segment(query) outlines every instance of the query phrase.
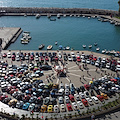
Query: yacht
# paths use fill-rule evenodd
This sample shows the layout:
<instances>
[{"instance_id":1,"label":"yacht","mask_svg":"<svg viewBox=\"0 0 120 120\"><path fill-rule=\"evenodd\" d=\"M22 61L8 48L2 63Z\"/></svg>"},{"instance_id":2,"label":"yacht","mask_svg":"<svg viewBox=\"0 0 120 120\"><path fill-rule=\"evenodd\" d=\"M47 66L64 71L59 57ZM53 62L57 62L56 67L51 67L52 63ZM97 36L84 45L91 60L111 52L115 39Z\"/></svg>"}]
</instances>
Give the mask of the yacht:
<instances>
[{"instance_id":1,"label":"yacht","mask_svg":"<svg viewBox=\"0 0 120 120\"><path fill-rule=\"evenodd\" d=\"M47 48L47 50L51 50L53 46L51 45L50 44Z\"/></svg>"}]
</instances>

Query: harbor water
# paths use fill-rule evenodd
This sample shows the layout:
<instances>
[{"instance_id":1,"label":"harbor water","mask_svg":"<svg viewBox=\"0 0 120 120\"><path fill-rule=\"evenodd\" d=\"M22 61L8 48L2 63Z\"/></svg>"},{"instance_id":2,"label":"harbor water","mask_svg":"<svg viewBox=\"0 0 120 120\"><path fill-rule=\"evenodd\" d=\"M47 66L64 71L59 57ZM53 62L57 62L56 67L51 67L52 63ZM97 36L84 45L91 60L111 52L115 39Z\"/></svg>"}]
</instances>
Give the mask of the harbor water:
<instances>
[{"instance_id":1,"label":"harbor water","mask_svg":"<svg viewBox=\"0 0 120 120\"><path fill-rule=\"evenodd\" d=\"M38 19L35 18L35 16L26 16L28 17L20 16L2 16L0 19L0 27L21 27L23 31L29 31L32 38L29 43L25 45L21 43L20 39L22 36L21 34L14 44L11 44L8 48L8 49L15 50L38 50L39 45L41 44L45 44L45 46L43 49L45 51L48 45L53 45L53 50L59 49L57 48L59 47L55 45L55 41L58 41L58 45L69 46L74 49L77 50L81 50L85 49L81 46L83 45L87 45L85 50L96 51L96 48L99 47L100 51L104 49L111 50L116 49L114 50L120 51L120 27L109 23L110 22L102 22L97 20L97 18L92 18L88 19L87 17L83 18L84 17L62 17L58 19L54 16L53 19L56 18L56 21L50 21L46 16L42 16ZM13 7L57 7L74 8L72 7L88 8L107 9L118 10L118 5L117 0L98 0L100 1L92 0L94 1L86 0L74 0L76 1L70 0L63 0L60 1L56 0L51 1L45 0L39 0L41 1L35 0L23 0L19 1L11 0L1 0L0 2L0 6ZM87 47L92 44L93 46L91 50ZM99 44L95 48L94 44L95 42Z\"/></svg>"}]
</instances>

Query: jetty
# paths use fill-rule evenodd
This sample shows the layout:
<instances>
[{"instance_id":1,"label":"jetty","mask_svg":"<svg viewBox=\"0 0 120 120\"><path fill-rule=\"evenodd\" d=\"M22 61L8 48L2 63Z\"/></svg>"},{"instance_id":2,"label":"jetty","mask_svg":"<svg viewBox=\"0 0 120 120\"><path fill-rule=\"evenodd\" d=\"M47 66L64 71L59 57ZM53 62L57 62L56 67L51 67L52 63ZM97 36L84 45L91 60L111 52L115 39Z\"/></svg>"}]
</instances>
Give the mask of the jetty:
<instances>
[{"instance_id":1,"label":"jetty","mask_svg":"<svg viewBox=\"0 0 120 120\"><path fill-rule=\"evenodd\" d=\"M0 39L2 44L1 45L1 49L4 49L2 50L6 49L7 49L7 48L11 43L15 42L15 41L19 36L21 34L22 30L21 28L13 28L1 27L0 30Z\"/></svg>"}]
</instances>

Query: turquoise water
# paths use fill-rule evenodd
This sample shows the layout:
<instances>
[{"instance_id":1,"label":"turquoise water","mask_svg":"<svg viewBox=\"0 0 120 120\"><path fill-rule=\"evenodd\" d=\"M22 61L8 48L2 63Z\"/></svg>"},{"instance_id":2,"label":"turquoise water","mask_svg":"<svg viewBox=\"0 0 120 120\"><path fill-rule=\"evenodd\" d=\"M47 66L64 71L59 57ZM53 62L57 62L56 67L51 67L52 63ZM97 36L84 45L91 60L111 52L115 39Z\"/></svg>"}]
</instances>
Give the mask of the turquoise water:
<instances>
[{"instance_id":1,"label":"turquoise water","mask_svg":"<svg viewBox=\"0 0 120 120\"><path fill-rule=\"evenodd\" d=\"M90 8L105 9L118 10L118 0L0 0L0 6L9 7L56 7L71 8Z\"/></svg>"},{"instance_id":2,"label":"turquoise water","mask_svg":"<svg viewBox=\"0 0 120 120\"><path fill-rule=\"evenodd\" d=\"M93 46L95 41L96 42L97 42L101 50L103 49L107 49L111 50L115 49L120 51L120 27L115 26L111 24L108 22L102 22L92 18L91 19L80 17L81 18L73 17L65 17L67 18L61 17L61 19L57 19L56 21L50 21L45 15L43 18L43 16L39 19L37 19L33 16L29 16L25 17L21 16L11 17L13 16L4 16L0 18L0 26L5 27L20 27L24 30L22 31L30 31L31 33L32 39L29 44L25 45L21 44L20 41L21 35L13 45L12 43L8 49L17 50L15 49L33 50L38 50L38 46L41 44L45 44L45 50L48 45L52 44L54 50L58 49L58 46L55 45L55 41L59 41L58 42L59 45L68 46L72 47L77 50L83 50L82 44L86 44L87 46L86 50L89 50L88 45L92 44ZM94 45L92 49L94 51L95 51L95 47Z\"/></svg>"}]
</instances>

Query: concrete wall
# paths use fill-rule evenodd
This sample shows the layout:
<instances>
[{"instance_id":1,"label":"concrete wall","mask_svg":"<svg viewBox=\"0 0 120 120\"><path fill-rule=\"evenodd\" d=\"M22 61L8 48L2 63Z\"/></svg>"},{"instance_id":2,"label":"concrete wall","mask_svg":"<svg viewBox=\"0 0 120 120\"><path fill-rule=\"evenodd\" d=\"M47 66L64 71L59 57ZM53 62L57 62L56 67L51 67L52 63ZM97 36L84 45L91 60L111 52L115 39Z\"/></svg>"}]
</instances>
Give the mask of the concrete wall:
<instances>
[{"instance_id":1,"label":"concrete wall","mask_svg":"<svg viewBox=\"0 0 120 120\"><path fill-rule=\"evenodd\" d=\"M80 8L40 8L32 7L34 8L30 7L32 8L27 7L29 8L17 7L0 7L1 16L2 15L4 15L4 13L45 13L43 14L51 13L58 14L56 13L69 14L92 14L105 15L109 15L111 14L116 16L117 15L118 17L118 11L108 10L100 9L96 9Z\"/></svg>"}]
</instances>

